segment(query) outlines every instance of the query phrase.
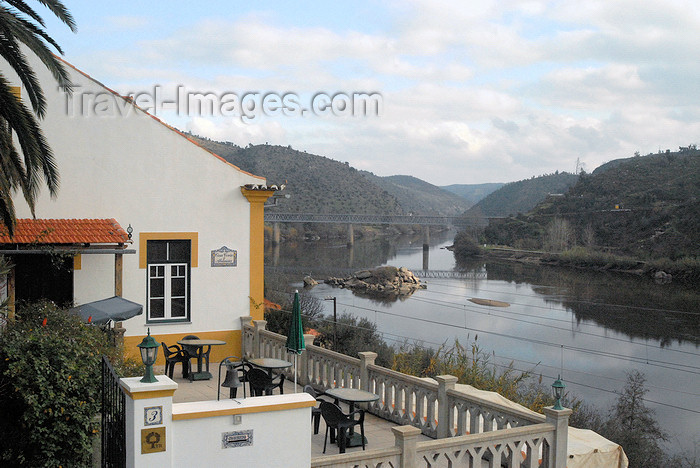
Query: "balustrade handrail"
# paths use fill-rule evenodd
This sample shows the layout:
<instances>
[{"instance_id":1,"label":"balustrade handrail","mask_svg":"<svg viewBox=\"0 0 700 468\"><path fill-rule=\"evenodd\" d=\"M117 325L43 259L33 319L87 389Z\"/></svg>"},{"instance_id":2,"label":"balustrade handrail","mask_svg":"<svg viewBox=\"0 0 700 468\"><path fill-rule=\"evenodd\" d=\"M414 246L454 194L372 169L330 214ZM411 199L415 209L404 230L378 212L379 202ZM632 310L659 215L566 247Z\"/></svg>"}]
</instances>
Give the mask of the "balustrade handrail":
<instances>
[{"instance_id":1,"label":"balustrade handrail","mask_svg":"<svg viewBox=\"0 0 700 468\"><path fill-rule=\"evenodd\" d=\"M376 466L369 463L373 461L382 462L392 457L400 457L403 451L398 447L389 447L389 448L369 450L332 455L325 455L312 458L311 463L311 468L335 467L340 466Z\"/></svg>"},{"instance_id":2,"label":"balustrade handrail","mask_svg":"<svg viewBox=\"0 0 700 468\"><path fill-rule=\"evenodd\" d=\"M467 444L477 444L493 442L507 439L511 439L536 434L544 436L554 434L555 430L554 425L547 423L538 424L518 427L465 435L419 442L416 445L416 451L421 451L441 449L446 449Z\"/></svg>"},{"instance_id":3,"label":"balustrade handrail","mask_svg":"<svg viewBox=\"0 0 700 468\"><path fill-rule=\"evenodd\" d=\"M392 377L396 379L415 386L423 387L431 391L438 391L438 384L434 382L422 379L422 378L406 374L374 364L366 366L370 372L375 372L382 375Z\"/></svg>"},{"instance_id":4,"label":"balustrade handrail","mask_svg":"<svg viewBox=\"0 0 700 468\"><path fill-rule=\"evenodd\" d=\"M512 407L506 407L494 402L466 393L455 388L447 390L447 396L459 400L465 400L486 408L499 411L507 414L509 413L518 417L536 424L544 423L546 419L545 415L535 414L528 411Z\"/></svg>"},{"instance_id":5,"label":"balustrade handrail","mask_svg":"<svg viewBox=\"0 0 700 468\"><path fill-rule=\"evenodd\" d=\"M345 363L355 365L360 365L360 359L349 356L315 345L307 345L307 351L312 351L317 354L321 355L325 357L333 358Z\"/></svg>"}]
</instances>

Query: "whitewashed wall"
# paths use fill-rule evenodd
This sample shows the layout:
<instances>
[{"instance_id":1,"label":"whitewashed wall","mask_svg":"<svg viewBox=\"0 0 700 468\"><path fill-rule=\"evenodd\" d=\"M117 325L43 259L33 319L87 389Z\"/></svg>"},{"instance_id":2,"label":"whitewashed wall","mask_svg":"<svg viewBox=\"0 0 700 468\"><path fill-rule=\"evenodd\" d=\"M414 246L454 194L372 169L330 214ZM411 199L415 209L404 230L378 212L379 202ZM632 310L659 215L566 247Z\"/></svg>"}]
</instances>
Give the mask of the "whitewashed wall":
<instances>
[{"instance_id":1,"label":"whitewashed wall","mask_svg":"<svg viewBox=\"0 0 700 468\"><path fill-rule=\"evenodd\" d=\"M191 325L159 325L151 332L159 334L240 329L238 318L249 314L249 204L240 191L240 186L250 183L262 183L263 179L245 173L219 159L153 118L129 106L128 115L115 115L116 111L106 112L109 116L82 115L78 112L66 116L66 98L45 69L34 59L32 63L46 94L48 105L46 117L40 124L54 153L62 179L57 199L51 200L44 189L36 204L36 217L41 218L115 218L125 229L130 223L134 230L133 247L138 251L139 232L199 232L199 266L191 270ZM75 273L75 301L81 303L113 295L113 256L84 255L82 269ZM123 298L146 305L146 269L138 269L138 254L124 256ZM210 251L225 246L238 251L238 267L210 268ZM70 69L76 96L92 93L105 95L105 87L75 70ZM145 314L124 322L126 336L145 335L147 327ZM16 196L17 217L31 217L21 196ZM11 85L20 85L19 80L10 74ZM112 101L125 105L118 97Z\"/></svg>"},{"instance_id":2,"label":"whitewashed wall","mask_svg":"<svg viewBox=\"0 0 700 468\"><path fill-rule=\"evenodd\" d=\"M311 460L311 407L314 403L313 399L302 394L296 394L248 398L241 400L245 408L237 406L233 400L176 404L173 405L173 415L181 414L185 406L191 411L197 408L202 411L230 407L235 410L246 411L257 407L265 412L256 412L240 414L241 420L240 424L234 424L232 415L173 421L173 467L232 466L259 467L309 468ZM249 446L222 448L222 434L246 430L253 430L253 444ZM306 402L309 406L301 408L282 410L275 410L273 405L282 405L292 403Z\"/></svg>"}]
</instances>

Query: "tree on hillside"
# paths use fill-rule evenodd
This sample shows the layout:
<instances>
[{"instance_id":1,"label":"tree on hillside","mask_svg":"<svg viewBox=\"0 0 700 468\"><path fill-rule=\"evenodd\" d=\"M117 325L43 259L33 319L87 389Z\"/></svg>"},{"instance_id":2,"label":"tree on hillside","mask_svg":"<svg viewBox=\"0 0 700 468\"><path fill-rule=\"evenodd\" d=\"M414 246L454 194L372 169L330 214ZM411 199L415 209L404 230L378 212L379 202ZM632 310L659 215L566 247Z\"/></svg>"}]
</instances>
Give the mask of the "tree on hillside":
<instances>
[{"instance_id":1,"label":"tree on hillside","mask_svg":"<svg viewBox=\"0 0 700 468\"><path fill-rule=\"evenodd\" d=\"M58 58L52 53L52 49L63 55L61 48L46 32L44 20L27 2L20 0L0 0L0 55L19 78L31 104L31 110L23 103L4 71L0 69L0 218L11 234L15 231L15 212L12 195L15 190L21 190L33 214L35 201L43 178L52 196L56 196L59 179L56 164L51 150L42 133L37 119L43 118L46 110L46 103L41 86L22 49L26 48L40 59L45 67L51 72L61 89L70 93L71 86L67 72ZM38 0L54 15L73 31L77 30L74 19L60 0Z\"/></svg>"},{"instance_id":2,"label":"tree on hillside","mask_svg":"<svg viewBox=\"0 0 700 468\"><path fill-rule=\"evenodd\" d=\"M644 397L648 391L645 387L645 375L637 371L633 371L627 374L627 384L619 395L616 403L611 410L606 436L623 447L629 459L629 466L634 467L661 468L666 466L666 456L659 443L668 439L661 429L654 416L654 411L646 407Z\"/></svg>"},{"instance_id":3,"label":"tree on hillside","mask_svg":"<svg viewBox=\"0 0 700 468\"><path fill-rule=\"evenodd\" d=\"M555 217L551 222L547 228L544 241L544 246L546 251L560 252L564 251L571 247L573 240L573 233L570 224L566 219Z\"/></svg>"}]
</instances>

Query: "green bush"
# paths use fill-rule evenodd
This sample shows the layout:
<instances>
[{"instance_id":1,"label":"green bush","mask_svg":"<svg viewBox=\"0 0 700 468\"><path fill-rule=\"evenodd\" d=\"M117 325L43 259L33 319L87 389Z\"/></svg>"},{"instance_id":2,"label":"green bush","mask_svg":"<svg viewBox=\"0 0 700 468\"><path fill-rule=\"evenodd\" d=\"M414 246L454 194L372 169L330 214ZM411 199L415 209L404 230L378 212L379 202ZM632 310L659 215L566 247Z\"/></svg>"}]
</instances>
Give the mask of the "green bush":
<instances>
[{"instance_id":1,"label":"green bush","mask_svg":"<svg viewBox=\"0 0 700 468\"><path fill-rule=\"evenodd\" d=\"M464 259L473 257L482 254L481 249L474 238L466 231L461 231L454 237L454 256L458 259Z\"/></svg>"},{"instance_id":2,"label":"green bush","mask_svg":"<svg viewBox=\"0 0 700 468\"><path fill-rule=\"evenodd\" d=\"M69 314L50 303L37 303L18 308L16 320L9 323L0 337L0 462L5 466L51 467L88 466L91 455L91 437L97 430L94 419L100 408L100 356L105 352L115 356L116 350L110 346L108 336L100 328L82 323L78 317Z\"/></svg>"}]
</instances>

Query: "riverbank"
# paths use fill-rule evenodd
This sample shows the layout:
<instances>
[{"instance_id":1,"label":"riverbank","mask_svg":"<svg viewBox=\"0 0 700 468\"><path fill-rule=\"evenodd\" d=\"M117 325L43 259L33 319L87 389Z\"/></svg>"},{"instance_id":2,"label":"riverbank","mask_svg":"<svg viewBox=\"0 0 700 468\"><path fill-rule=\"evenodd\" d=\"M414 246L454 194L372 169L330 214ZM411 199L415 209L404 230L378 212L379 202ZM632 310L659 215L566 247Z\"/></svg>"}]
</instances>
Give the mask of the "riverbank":
<instances>
[{"instance_id":1,"label":"riverbank","mask_svg":"<svg viewBox=\"0 0 700 468\"><path fill-rule=\"evenodd\" d=\"M700 260L687 257L678 260L662 259L649 260L645 261L629 257L616 256L612 254L592 251L579 247L560 253L516 249L500 246L487 246L480 248L478 256L493 259L545 266L556 266L597 271L608 271L647 277L660 282L669 282L673 281L685 284L698 284L700 280ZM455 250L455 258L460 262L459 252Z\"/></svg>"}]
</instances>

